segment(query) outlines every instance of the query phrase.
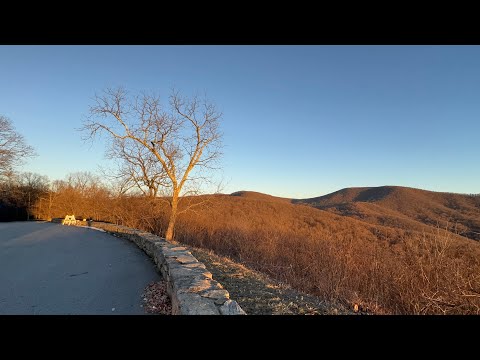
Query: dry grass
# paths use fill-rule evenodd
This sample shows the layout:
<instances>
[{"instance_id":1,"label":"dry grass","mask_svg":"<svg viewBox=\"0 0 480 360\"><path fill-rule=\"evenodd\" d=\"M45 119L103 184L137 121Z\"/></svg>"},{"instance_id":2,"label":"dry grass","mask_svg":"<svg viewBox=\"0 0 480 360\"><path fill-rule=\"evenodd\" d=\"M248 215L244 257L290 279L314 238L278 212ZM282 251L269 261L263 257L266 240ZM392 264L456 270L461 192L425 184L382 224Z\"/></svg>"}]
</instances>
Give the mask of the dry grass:
<instances>
[{"instance_id":1,"label":"dry grass","mask_svg":"<svg viewBox=\"0 0 480 360\"><path fill-rule=\"evenodd\" d=\"M226 255L297 289L330 300L341 301L348 309L357 304L360 310L382 314L480 314L480 247L478 243L455 235L447 230L438 230L423 233L370 225L347 217L342 217L304 205L295 205L284 202L260 200L235 196L220 195L210 197L207 205L179 217L175 235L177 241L197 247L210 249L219 254ZM166 226L166 216L160 211L155 223L142 224L137 222L137 226L162 234Z\"/></svg>"},{"instance_id":2,"label":"dry grass","mask_svg":"<svg viewBox=\"0 0 480 360\"><path fill-rule=\"evenodd\" d=\"M217 255L210 250L195 248L191 248L192 254L200 261L212 272L214 279L220 282L225 289L229 291L231 297L236 300L248 315L308 315L341 314L354 314L353 310L346 309L340 304L329 301L323 301L317 297L300 292L293 289L287 284L276 281L262 273L252 270L225 257Z\"/></svg>"},{"instance_id":3,"label":"dry grass","mask_svg":"<svg viewBox=\"0 0 480 360\"><path fill-rule=\"evenodd\" d=\"M458 235L456 231L464 233L465 222L454 226L447 220L471 220L471 231L478 222L479 197L425 192L421 190L386 187L379 190L350 189L348 194L337 194L323 205L317 199L309 204L292 204L290 199L281 199L258 193L242 192L231 195L204 196L187 199L187 203L204 202L193 211L180 215L177 222L175 237L177 241L196 247L212 250L217 254L227 256L282 283L288 284L293 288L319 297L324 300L341 302L348 310L357 305L360 311L384 314L480 314L480 243ZM95 196L97 214L94 219L105 220L153 232L163 236L167 227L168 211L160 201L152 201L139 197L110 197L102 199ZM429 226L436 219L442 219L445 229ZM66 211L54 204L54 214ZM326 206L327 211L313 207ZM332 213L332 207L336 207L338 214ZM85 202L85 210L92 207Z\"/></svg>"}]
</instances>

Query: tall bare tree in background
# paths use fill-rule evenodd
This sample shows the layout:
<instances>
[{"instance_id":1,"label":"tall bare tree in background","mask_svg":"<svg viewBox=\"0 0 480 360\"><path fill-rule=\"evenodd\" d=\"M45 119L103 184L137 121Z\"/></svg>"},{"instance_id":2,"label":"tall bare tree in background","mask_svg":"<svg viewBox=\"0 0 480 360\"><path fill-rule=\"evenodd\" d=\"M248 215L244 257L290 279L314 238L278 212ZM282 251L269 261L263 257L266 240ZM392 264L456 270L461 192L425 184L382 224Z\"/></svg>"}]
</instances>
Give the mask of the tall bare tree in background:
<instances>
[{"instance_id":1,"label":"tall bare tree in background","mask_svg":"<svg viewBox=\"0 0 480 360\"><path fill-rule=\"evenodd\" d=\"M10 119L0 115L0 176L5 176L13 171L15 167L22 164L26 157L32 157L36 155L34 150L31 146L27 145L23 136L16 131Z\"/></svg>"},{"instance_id":2,"label":"tall bare tree in background","mask_svg":"<svg viewBox=\"0 0 480 360\"><path fill-rule=\"evenodd\" d=\"M183 97L176 91L172 91L167 106L162 105L158 96L143 93L132 97L122 88L104 90L102 94L95 96L95 104L90 107L90 115L84 123L83 129L88 134L87 138L93 139L99 133L106 134L111 141L110 154L115 153L124 160L128 170L136 169L134 174L138 174L148 189L151 181L156 182L169 197L159 198L167 201L171 210L165 237L169 241L173 240L175 222L179 213L179 204L184 196L198 194L198 184L209 179L209 170L214 169L215 161L220 157L221 137L219 122L222 115L210 101L196 97L190 98ZM147 163L152 172L146 172L155 177L145 175L140 163L132 154L139 155L143 162ZM131 179L137 176L132 174Z\"/></svg>"},{"instance_id":3,"label":"tall bare tree in background","mask_svg":"<svg viewBox=\"0 0 480 360\"><path fill-rule=\"evenodd\" d=\"M139 190L143 195L152 199L163 193L162 189L169 187L168 177L162 166L157 160L155 155L138 142L127 141L118 139L114 139L111 147L107 152L107 157L115 160L119 160L118 168L112 172L105 171L105 176L113 180L116 184L121 186L125 192L133 188Z\"/></svg>"}]
</instances>

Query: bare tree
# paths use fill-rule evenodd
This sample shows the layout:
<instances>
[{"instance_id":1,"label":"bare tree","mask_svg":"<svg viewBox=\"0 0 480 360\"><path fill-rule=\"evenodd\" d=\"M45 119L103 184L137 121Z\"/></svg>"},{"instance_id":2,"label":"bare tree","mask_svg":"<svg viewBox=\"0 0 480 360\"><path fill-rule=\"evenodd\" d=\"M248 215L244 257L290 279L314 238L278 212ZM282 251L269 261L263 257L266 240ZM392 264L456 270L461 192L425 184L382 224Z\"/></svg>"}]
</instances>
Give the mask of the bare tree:
<instances>
[{"instance_id":1,"label":"bare tree","mask_svg":"<svg viewBox=\"0 0 480 360\"><path fill-rule=\"evenodd\" d=\"M198 193L198 183L209 180L209 172L214 166L221 153L221 134L219 130L219 122L222 115L210 101L196 96L192 98L185 98L176 91L172 91L167 106L162 105L158 96L144 93L132 97L122 88L105 90L102 94L95 96L95 104L90 107L90 114L82 129L88 133L87 138L92 139L99 133L107 134L111 142L111 150L118 150L119 144L131 149L137 146L143 154L148 154L155 162L155 169L166 175L162 180L162 185L169 196L160 198L167 201L171 211L165 236L168 241L173 240L175 222L180 211L179 205L183 197ZM133 163L134 167L139 171L139 163Z\"/></svg>"},{"instance_id":2,"label":"bare tree","mask_svg":"<svg viewBox=\"0 0 480 360\"><path fill-rule=\"evenodd\" d=\"M50 184L50 180L47 176L36 173L28 172L23 172L18 174L18 180L19 189L23 195L23 202L26 206L27 214L27 220L29 220L32 214L38 217L40 216L39 203L41 203L40 199L48 193ZM35 211L35 207L37 208Z\"/></svg>"},{"instance_id":3,"label":"bare tree","mask_svg":"<svg viewBox=\"0 0 480 360\"><path fill-rule=\"evenodd\" d=\"M65 180L56 180L52 182L48 196L43 197L45 202L48 206L43 206L43 209L48 209L48 217L53 215L63 217L68 214L73 214L76 216L90 217L95 220L99 220L106 217L111 210L109 203L111 195L110 191L102 182L98 176L89 172L75 172L67 175Z\"/></svg>"},{"instance_id":4,"label":"bare tree","mask_svg":"<svg viewBox=\"0 0 480 360\"><path fill-rule=\"evenodd\" d=\"M6 117L0 115L0 175L5 175L12 171L16 166L21 165L26 157L31 157L36 155L34 150L31 146L27 145L23 136L17 132L15 130L11 120Z\"/></svg>"},{"instance_id":5,"label":"bare tree","mask_svg":"<svg viewBox=\"0 0 480 360\"><path fill-rule=\"evenodd\" d=\"M156 158L154 154L147 149L140 143L118 139L114 139L111 147L107 154L110 159L120 160L118 169L105 175L115 181L127 191L133 188L138 189L143 195L152 199L163 193L161 189L169 187L168 177L163 168Z\"/></svg>"}]
</instances>

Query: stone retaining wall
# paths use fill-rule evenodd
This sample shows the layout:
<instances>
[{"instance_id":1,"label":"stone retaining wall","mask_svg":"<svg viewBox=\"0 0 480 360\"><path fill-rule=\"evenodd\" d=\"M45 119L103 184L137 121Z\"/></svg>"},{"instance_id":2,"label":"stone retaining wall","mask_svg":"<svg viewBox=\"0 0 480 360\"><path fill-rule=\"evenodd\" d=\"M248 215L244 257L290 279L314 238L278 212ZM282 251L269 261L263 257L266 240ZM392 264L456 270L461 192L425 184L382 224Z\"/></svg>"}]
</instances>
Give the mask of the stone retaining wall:
<instances>
[{"instance_id":1,"label":"stone retaining wall","mask_svg":"<svg viewBox=\"0 0 480 360\"><path fill-rule=\"evenodd\" d=\"M224 289L221 284L212 279L212 275L206 268L204 264L200 262L184 247L173 244L160 237L150 233L118 225L99 222L93 222L92 227L102 229L116 236L128 239L134 243L152 258L167 283L167 290L172 302L172 310L174 315L246 315L236 301L230 299L228 291ZM87 222L77 221L77 225L87 226Z\"/></svg>"}]
</instances>

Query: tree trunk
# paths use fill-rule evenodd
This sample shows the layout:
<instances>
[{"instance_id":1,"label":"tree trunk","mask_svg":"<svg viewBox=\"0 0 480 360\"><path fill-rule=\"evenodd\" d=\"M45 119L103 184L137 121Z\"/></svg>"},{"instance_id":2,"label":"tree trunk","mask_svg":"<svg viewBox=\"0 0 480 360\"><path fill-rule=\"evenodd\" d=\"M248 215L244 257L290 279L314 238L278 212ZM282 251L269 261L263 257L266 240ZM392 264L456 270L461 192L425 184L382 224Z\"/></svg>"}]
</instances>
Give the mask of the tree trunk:
<instances>
[{"instance_id":1,"label":"tree trunk","mask_svg":"<svg viewBox=\"0 0 480 360\"><path fill-rule=\"evenodd\" d=\"M51 221L51 215L52 199L52 193L50 193L49 196L49 200L48 215L48 219L46 220Z\"/></svg>"},{"instance_id":2,"label":"tree trunk","mask_svg":"<svg viewBox=\"0 0 480 360\"><path fill-rule=\"evenodd\" d=\"M172 241L173 240L174 228L176 220L177 214L178 198L178 194L174 194L172 198L171 207L171 212L170 216L167 230L165 235L165 239L168 241Z\"/></svg>"}]
</instances>

